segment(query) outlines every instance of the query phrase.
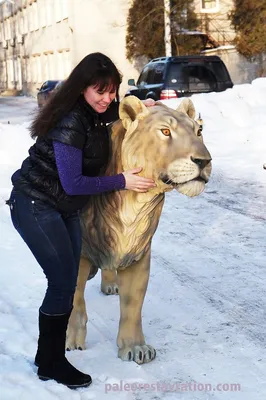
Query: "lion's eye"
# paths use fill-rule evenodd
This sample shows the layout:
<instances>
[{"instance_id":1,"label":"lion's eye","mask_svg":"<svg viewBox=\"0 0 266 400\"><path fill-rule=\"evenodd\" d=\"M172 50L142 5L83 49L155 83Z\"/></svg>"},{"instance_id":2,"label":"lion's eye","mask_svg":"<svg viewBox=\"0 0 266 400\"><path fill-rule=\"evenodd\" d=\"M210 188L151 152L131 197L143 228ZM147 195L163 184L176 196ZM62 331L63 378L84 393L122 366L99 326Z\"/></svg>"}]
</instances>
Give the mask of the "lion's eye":
<instances>
[{"instance_id":1,"label":"lion's eye","mask_svg":"<svg viewBox=\"0 0 266 400\"><path fill-rule=\"evenodd\" d=\"M170 136L171 134L171 133L170 129L166 128L163 128L162 130L161 128L161 132L166 136Z\"/></svg>"},{"instance_id":2,"label":"lion's eye","mask_svg":"<svg viewBox=\"0 0 266 400\"><path fill-rule=\"evenodd\" d=\"M198 137L202 136L202 129L200 128L197 132L197 136L200 136Z\"/></svg>"}]
</instances>

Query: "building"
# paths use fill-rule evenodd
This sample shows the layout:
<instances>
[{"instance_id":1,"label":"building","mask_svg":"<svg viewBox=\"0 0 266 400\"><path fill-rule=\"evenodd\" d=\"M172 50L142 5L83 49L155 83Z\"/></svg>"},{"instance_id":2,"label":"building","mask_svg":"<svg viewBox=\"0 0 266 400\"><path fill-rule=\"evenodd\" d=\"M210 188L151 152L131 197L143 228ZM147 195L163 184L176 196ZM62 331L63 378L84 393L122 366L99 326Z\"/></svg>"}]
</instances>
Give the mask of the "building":
<instances>
[{"instance_id":1,"label":"building","mask_svg":"<svg viewBox=\"0 0 266 400\"><path fill-rule=\"evenodd\" d=\"M195 12L197 13L200 20L200 27L199 29L205 33L207 33L221 46L232 45L235 37L235 32L232 26L228 17L228 13L232 10L234 4L233 0L194 0L195 6Z\"/></svg>"},{"instance_id":2,"label":"building","mask_svg":"<svg viewBox=\"0 0 266 400\"><path fill-rule=\"evenodd\" d=\"M136 78L143 64L139 62L139 68L131 64L126 58L126 49L125 45L127 18L131 0L4 0L0 1L0 92L21 93L34 96L43 82L48 79L65 79L71 70L86 54L96 51L100 51L108 55L116 64L124 77L121 89L121 94L125 94L128 78ZM249 82L256 77L256 65L249 63L237 53L232 43L235 35L228 18L228 12L233 8L233 0L195 0L195 9L201 21L201 31L210 34L220 45L219 49L207 50L212 54L217 54L223 59L228 68L234 83Z\"/></svg>"},{"instance_id":3,"label":"building","mask_svg":"<svg viewBox=\"0 0 266 400\"><path fill-rule=\"evenodd\" d=\"M223 60L227 67L231 76L232 80L235 84L248 83L260 75L262 68L258 63L248 61L237 52L233 43L236 35L228 15L234 6L234 0L194 0L195 8L195 12L197 13L201 23L199 29L203 32L209 35L219 44L219 48L203 51L207 55L218 55Z\"/></svg>"},{"instance_id":4,"label":"building","mask_svg":"<svg viewBox=\"0 0 266 400\"><path fill-rule=\"evenodd\" d=\"M65 79L73 67L87 54L96 51L100 51L111 57L125 77L121 88L124 92L127 86L126 82L129 77L136 76L137 70L126 60L125 51L125 36L127 15L130 1L124 0L104 0L104 8L102 0L4 0L0 5L0 91L6 90L28 94L35 95L37 90L46 79Z\"/></svg>"},{"instance_id":5,"label":"building","mask_svg":"<svg viewBox=\"0 0 266 400\"><path fill-rule=\"evenodd\" d=\"M33 93L36 89L45 79L66 76L69 72L71 68L70 43L71 33L69 29L68 14L68 1L41 1L17 0L16 2L4 1L0 8L0 89L7 89L25 93Z\"/></svg>"}]
</instances>

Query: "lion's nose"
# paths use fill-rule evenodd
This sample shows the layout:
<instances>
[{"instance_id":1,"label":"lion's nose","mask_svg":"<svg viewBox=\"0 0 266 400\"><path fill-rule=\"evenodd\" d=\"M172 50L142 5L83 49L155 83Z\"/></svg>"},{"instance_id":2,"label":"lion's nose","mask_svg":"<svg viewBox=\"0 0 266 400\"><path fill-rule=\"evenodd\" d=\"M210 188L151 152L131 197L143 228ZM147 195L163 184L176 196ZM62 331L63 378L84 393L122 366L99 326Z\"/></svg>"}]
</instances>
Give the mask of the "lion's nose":
<instances>
[{"instance_id":1,"label":"lion's nose","mask_svg":"<svg viewBox=\"0 0 266 400\"><path fill-rule=\"evenodd\" d=\"M197 164L200 169L204 169L208 164L211 160L211 158L203 159L199 158L195 158L191 156L191 160L196 164Z\"/></svg>"}]
</instances>

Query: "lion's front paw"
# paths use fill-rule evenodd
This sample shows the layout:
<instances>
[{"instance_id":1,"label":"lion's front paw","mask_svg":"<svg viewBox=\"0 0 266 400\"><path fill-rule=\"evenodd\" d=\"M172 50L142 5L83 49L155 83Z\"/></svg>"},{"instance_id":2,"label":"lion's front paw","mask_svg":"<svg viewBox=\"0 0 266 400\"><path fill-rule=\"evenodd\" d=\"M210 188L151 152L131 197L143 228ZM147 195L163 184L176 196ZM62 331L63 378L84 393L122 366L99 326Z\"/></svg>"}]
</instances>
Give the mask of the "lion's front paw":
<instances>
[{"instance_id":1,"label":"lion's front paw","mask_svg":"<svg viewBox=\"0 0 266 400\"><path fill-rule=\"evenodd\" d=\"M66 350L74 350L76 349L83 350L86 348L85 344L86 334L87 332L86 327L86 323L87 319L82 313L78 313L73 310L73 311L70 318L67 330L66 341Z\"/></svg>"},{"instance_id":2,"label":"lion's front paw","mask_svg":"<svg viewBox=\"0 0 266 400\"><path fill-rule=\"evenodd\" d=\"M137 346L128 347L120 349L119 349L118 353L118 357L122 359L124 361L134 361L138 364L148 363L149 362L153 360L156 356L156 351L152 346L148 345L135 345Z\"/></svg>"},{"instance_id":3,"label":"lion's front paw","mask_svg":"<svg viewBox=\"0 0 266 400\"><path fill-rule=\"evenodd\" d=\"M74 350L76 349L83 350L86 348L85 343L86 331L83 330L85 329L80 329L76 331L75 331L72 329L68 329L66 341L66 350Z\"/></svg>"},{"instance_id":4,"label":"lion's front paw","mask_svg":"<svg viewBox=\"0 0 266 400\"><path fill-rule=\"evenodd\" d=\"M106 283L108 284L102 283L101 286L101 290L104 294L109 295L118 294L118 285L115 283Z\"/></svg>"}]
</instances>

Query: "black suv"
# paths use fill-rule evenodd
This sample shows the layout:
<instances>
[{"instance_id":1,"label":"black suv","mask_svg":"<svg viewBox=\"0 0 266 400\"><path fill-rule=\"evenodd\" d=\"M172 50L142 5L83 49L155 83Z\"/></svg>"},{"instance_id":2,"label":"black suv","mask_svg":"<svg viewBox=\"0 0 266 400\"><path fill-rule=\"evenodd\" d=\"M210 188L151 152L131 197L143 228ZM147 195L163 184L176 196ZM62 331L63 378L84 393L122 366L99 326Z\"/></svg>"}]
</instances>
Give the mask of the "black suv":
<instances>
[{"instance_id":1,"label":"black suv","mask_svg":"<svg viewBox=\"0 0 266 400\"><path fill-rule=\"evenodd\" d=\"M162 100L183 97L191 96L192 94L214 92L221 92L228 88L232 88L233 84L225 65L221 59L217 56L177 56L173 57L163 57L154 59L146 64L139 77L136 84L133 78L128 80L128 85L132 86L125 95L133 95L142 100L149 98L156 100Z\"/></svg>"}]
</instances>

